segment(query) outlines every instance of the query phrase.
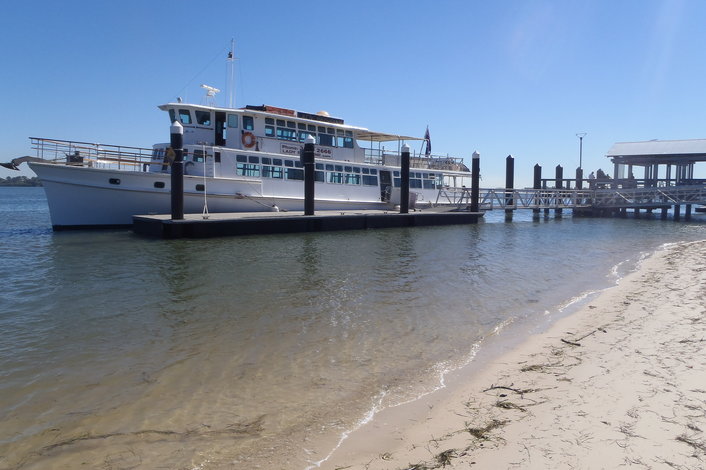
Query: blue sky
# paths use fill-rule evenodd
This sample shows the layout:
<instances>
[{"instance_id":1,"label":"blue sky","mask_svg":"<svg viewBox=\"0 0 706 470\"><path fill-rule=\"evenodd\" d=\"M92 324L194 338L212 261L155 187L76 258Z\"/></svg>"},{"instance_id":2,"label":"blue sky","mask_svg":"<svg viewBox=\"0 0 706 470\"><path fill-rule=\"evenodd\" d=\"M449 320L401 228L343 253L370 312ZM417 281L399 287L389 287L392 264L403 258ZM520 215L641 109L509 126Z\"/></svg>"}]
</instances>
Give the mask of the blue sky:
<instances>
[{"instance_id":1,"label":"blue sky","mask_svg":"<svg viewBox=\"0 0 706 470\"><path fill-rule=\"evenodd\" d=\"M567 176L578 166L579 143L575 133L584 131L583 164L586 173L599 167L613 173L605 154L615 141L706 138L706 96L704 92L706 28L706 1L592 0L437 1L433 2L385 1L334 2L330 1L186 1L56 2L30 0L5 2L0 17L0 91L4 108L0 122L0 161L30 153L29 136L147 147L168 140L168 117L156 106L181 96L192 103L202 100L201 82L225 89L226 73L225 57L231 38L236 40L237 71L236 105L267 104L311 112L325 110L349 123L379 131L421 136L429 125L434 152L467 158L477 149L481 154L482 186L504 186L504 164L507 154L515 155L516 187L530 185L535 162L543 166L544 177L551 177L559 163ZM19 174L0 168L0 178ZM226 105L226 93L221 93L219 104Z\"/></svg>"}]
</instances>

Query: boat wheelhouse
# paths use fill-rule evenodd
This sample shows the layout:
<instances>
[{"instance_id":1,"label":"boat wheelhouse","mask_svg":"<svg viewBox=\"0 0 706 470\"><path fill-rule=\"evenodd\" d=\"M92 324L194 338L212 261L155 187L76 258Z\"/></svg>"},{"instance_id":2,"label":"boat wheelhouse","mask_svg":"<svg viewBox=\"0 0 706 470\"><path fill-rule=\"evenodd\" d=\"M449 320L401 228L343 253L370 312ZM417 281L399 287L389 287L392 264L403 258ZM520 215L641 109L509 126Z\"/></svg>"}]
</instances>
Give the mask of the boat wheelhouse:
<instances>
[{"instance_id":1,"label":"boat wheelhouse","mask_svg":"<svg viewBox=\"0 0 706 470\"><path fill-rule=\"evenodd\" d=\"M400 202L400 148L405 141L425 141L415 137L383 133L348 125L342 120L321 112L314 114L265 105L229 108L173 102L158 107L169 115L170 124L177 120L184 128L184 208L187 213L216 212L249 212L273 210L303 210L303 171L299 156L305 139L311 135L315 140L316 210L391 209ZM134 214L170 213L170 152L168 143L157 144L150 149L38 138L30 138L36 155L29 164L44 184L54 228L130 225ZM463 198L464 187L470 187L470 172L460 158L423 154L419 151L410 156L410 200L419 207L455 204Z\"/></svg>"}]
</instances>

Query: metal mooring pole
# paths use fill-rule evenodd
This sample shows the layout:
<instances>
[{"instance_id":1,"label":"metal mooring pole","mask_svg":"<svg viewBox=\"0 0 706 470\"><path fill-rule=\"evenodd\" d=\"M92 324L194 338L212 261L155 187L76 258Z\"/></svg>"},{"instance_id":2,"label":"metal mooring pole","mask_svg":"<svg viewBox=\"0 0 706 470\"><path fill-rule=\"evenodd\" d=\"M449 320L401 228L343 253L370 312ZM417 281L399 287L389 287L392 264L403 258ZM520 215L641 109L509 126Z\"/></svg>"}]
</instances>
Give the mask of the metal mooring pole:
<instances>
[{"instance_id":1,"label":"metal mooring pole","mask_svg":"<svg viewBox=\"0 0 706 470\"><path fill-rule=\"evenodd\" d=\"M403 144L401 150L401 175L400 208L400 213L405 214L409 212L409 188L410 180L409 176L410 162L410 148L407 144Z\"/></svg>"},{"instance_id":2,"label":"metal mooring pole","mask_svg":"<svg viewBox=\"0 0 706 470\"><path fill-rule=\"evenodd\" d=\"M183 152L183 127L178 121L174 121L170 128L170 141L171 149L174 154L174 158L171 164L171 220L180 220L184 219L184 209L183 178L184 173Z\"/></svg>"},{"instance_id":3,"label":"metal mooring pole","mask_svg":"<svg viewBox=\"0 0 706 470\"><path fill-rule=\"evenodd\" d=\"M480 170L480 154L475 150L472 155L472 165L471 196L471 212L479 212L479 192Z\"/></svg>"},{"instance_id":4,"label":"metal mooring pole","mask_svg":"<svg viewBox=\"0 0 706 470\"><path fill-rule=\"evenodd\" d=\"M315 146L314 144L315 140L313 136L308 135L305 140L305 144L301 154L301 159L304 169L304 215L309 216L314 215L315 209Z\"/></svg>"},{"instance_id":5,"label":"metal mooring pole","mask_svg":"<svg viewBox=\"0 0 706 470\"><path fill-rule=\"evenodd\" d=\"M542 171L542 167L538 164L534 165L533 185L533 189L537 190L542 189L541 177ZM540 213L540 209L533 209L533 215L537 217Z\"/></svg>"}]
</instances>

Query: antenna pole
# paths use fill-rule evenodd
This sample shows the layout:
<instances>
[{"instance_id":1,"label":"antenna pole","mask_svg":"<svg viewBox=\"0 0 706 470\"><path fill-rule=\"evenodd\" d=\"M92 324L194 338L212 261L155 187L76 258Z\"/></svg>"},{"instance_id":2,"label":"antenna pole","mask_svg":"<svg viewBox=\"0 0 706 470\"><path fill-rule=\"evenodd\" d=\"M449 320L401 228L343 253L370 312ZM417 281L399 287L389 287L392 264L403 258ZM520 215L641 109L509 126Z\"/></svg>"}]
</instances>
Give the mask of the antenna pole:
<instances>
[{"instance_id":1,"label":"antenna pole","mask_svg":"<svg viewBox=\"0 0 706 470\"><path fill-rule=\"evenodd\" d=\"M235 60L234 51L234 38L231 41L231 48L227 58L228 64L228 95L229 101L228 105L230 109L234 107L234 86L235 88L234 79L234 64Z\"/></svg>"}]
</instances>

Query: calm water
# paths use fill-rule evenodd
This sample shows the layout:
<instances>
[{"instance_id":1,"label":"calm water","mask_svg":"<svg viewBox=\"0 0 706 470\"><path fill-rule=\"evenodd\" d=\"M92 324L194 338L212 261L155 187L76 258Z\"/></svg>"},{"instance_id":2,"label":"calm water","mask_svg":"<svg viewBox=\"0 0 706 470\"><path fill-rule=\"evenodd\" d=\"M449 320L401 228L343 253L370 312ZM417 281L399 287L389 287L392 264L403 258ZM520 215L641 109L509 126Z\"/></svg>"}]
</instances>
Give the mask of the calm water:
<instances>
[{"instance_id":1,"label":"calm water","mask_svg":"<svg viewBox=\"0 0 706 470\"><path fill-rule=\"evenodd\" d=\"M75 468L81 465L110 468L302 468L323 458L330 449L317 448L315 443L353 428L373 410L408 400L437 388L444 373L469 362L486 337L509 323L538 324L576 297L612 285L642 257L669 242L706 238L703 224L655 220L532 219L528 212L505 224L500 213L489 214L483 225L218 239L201 241L162 241L137 238L128 231L52 232L42 188L0 188L0 286L0 468Z\"/></svg>"}]
</instances>

